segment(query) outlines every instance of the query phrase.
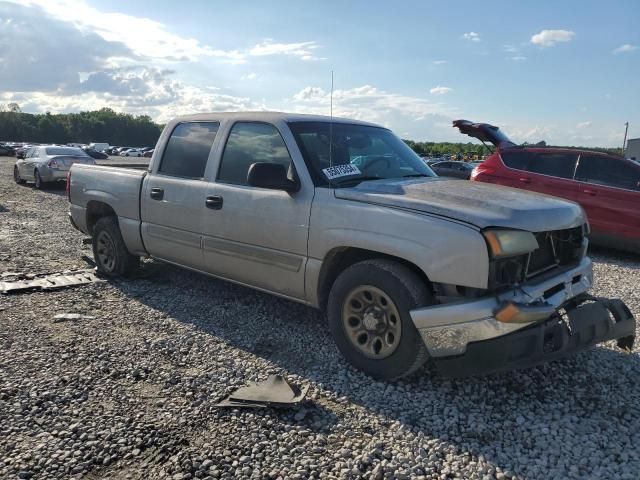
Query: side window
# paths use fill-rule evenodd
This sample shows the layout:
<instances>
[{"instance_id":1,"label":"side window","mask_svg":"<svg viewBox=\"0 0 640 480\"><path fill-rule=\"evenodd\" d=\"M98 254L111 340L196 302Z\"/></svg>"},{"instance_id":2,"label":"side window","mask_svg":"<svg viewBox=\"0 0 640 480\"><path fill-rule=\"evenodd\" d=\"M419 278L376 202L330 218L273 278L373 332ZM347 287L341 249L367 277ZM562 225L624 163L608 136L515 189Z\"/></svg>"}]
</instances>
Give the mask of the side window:
<instances>
[{"instance_id":1,"label":"side window","mask_svg":"<svg viewBox=\"0 0 640 480\"><path fill-rule=\"evenodd\" d=\"M506 149L502 151L501 150L500 155L505 165L510 168L520 170L526 170L528 162L533 155L529 152L525 151L516 149Z\"/></svg>"},{"instance_id":2,"label":"side window","mask_svg":"<svg viewBox=\"0 0 640 480\"><path fill-rule=\"evenodd\" d=\"M204 176L207 161L219 126L218 122L192 122L178 124L172 132L162 157L158 173L173 176L198 179Z\"/></svg>"},{"instance_id":3,"label":"side window","mask_svg":"<svg viewBox=\"0 0 640 480\"><path fill-rule=\"evenodd\" d=\"M529 162L527 168L529 172L569 179L573 179L575 167L577 159L577 154L551 153L537 153Z\"/></svg>"},{"instance_id":4,"label":"side window","mask_svg":"<svg viewBox=\"0 0 640 480\"><path fill-rule=\"evenodd\" d=\"M247 176L249 168L253 163L264 162L281 164L288 170L291 165L291 159L285 144L278 130L273 125L262 123L239 122L233 126L224 150L218 175L218 181L232 184L247 185Z\"/></svg>"},{"instance_id":5,"label":"side window","mask_svg":"<svg viewBox=\"0 0 640 480\"><path fill-rule=\"evenodd\" d=\"M586 182L601 185L634 190L640 190L640 169L631 164L623 161L602 156L595 156L581 155L575 179Z\"/></svg>"}]
</instances>

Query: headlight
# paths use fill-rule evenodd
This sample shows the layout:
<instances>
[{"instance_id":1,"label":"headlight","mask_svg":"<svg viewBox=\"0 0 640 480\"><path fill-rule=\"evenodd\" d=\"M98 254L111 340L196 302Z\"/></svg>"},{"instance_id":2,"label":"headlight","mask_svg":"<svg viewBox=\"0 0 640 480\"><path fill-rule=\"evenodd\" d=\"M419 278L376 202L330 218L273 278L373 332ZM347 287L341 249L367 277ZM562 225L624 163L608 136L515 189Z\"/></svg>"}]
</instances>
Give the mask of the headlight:
<instances>
[{"instance_id":1,"label":"headlight","mask_svg":"<svg viewBox=\"0 0 640 480\"><path fill-rule=\"evenodd\" d=\"M531 232L515 230L509 230L491 229L482 232L490 251L492 258L500 258L520 255L529 253L540 247L535 237Z\"/></svg>"}]
</instances>

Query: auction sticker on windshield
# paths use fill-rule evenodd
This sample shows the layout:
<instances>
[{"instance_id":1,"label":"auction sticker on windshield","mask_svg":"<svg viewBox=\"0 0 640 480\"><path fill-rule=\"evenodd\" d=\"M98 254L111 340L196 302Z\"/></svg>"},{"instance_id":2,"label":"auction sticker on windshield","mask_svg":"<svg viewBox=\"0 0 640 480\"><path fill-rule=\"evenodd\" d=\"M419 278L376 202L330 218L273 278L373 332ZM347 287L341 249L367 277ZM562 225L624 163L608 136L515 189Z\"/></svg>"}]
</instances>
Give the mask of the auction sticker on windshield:
<instances>
[{"instance_id":1,"label":"auction sticker on windshield","mask_svg":"<svg viewBox=\"0 0 640 480\"><path fill-rule=\"evenodd\" d=\"M331 180L342 177L361 174L361 171L355 165L349 164L343 165L338 165L326 168L322 170L327 179Z\"/></svg>"}]
</instances>

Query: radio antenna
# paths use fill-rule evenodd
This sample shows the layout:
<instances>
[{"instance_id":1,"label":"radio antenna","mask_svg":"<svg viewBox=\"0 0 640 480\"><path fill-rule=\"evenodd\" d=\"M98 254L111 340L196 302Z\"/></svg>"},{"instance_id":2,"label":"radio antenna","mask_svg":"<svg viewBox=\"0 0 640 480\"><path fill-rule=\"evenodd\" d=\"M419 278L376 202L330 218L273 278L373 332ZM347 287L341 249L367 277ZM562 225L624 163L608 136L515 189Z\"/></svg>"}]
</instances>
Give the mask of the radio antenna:
<instances>
[{"instance_id":1,"label":"radio antenna","mask_svg":"<svg viewBox=\"0 0 640 480\"><path fill-rule=\"evenodd\" d=\"M330 102L330 120L329 151L329 166L332 167L332 143L333 143L332 139L333 121L333 101L334 79L334 73L331 69L331 79Z\"/></svg>"}]
</instances>

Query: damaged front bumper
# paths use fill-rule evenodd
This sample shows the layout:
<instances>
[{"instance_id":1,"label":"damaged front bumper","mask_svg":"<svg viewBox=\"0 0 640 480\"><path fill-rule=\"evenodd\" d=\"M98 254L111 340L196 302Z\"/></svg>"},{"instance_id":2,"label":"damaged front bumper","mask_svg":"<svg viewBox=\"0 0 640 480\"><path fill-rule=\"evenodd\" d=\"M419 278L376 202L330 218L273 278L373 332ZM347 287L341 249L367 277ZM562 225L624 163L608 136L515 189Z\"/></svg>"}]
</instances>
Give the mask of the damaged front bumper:
<instances>
[{"instance_id":1,"label":"damaged front bumper","mask_svg":"<svg viewBox=\"0 0 640 480\"><path fill-rule=\"evenodd\" d=\"M586 294L592 284L592 262L585 256L580 264L557 275L528 283L497 295L411 310L411 317L439 371L448 376L461 376L530 366L565 356L592 345L612 339L622 339L618 344L630 349L635 335L635 320L624 303L619 300L593 299ZM501 317L499 312L504 311L506 306L513 310L507 319Z\"/></svg>"}]
</instances>

